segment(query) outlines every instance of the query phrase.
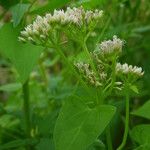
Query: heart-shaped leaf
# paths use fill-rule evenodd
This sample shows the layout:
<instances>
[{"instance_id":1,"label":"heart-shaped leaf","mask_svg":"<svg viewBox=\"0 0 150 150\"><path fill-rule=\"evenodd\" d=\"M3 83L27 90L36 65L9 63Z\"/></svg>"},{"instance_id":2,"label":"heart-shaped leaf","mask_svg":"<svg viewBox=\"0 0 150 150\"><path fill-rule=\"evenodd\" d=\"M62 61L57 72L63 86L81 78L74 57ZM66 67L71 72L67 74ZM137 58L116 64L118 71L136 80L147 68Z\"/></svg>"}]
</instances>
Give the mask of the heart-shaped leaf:
<instances>
[{"instance_id":1,"label":"heart-shaped leaf","mask_svg":"<svg viewBox=\"0 0 150 150\"><path fill-rule=\"evenodd\" d=\"M27 12L30 5L31 4L17 4L10 9L12 13L13 25L15 28L18 24L19 25L20 22L26 12Z\"/></svg>"},{"instance_id":2,"label":"heart-shaped leaf","mask_svg":"<svg viewBox=\"0 0 150 150\"><path fill-rule=\"evenodd\" d=\"M115 107L107 105L102 105L94 108L90 108L84 103L83 102L73 98L73 99L68 100L63 106L55 126L54 135L55 146L56 150L62 150L62 146L64 150L86 150L97 138L104 130L105 128L111 120L115 112Z\"/></svg>"},{"instance_id":3,"label":"heart-shaped leaf","mask_svg":"<svg viewBox=\"0 0 150 150\"><path fill-rule=\"evenodd\" d=\"M131 114L142 117L148 119L150 119L150 100L148 101L142 106L133 112Z\"/></svg>"},{"instance_id":4,"label":"heart-shaped leaf","mask_svg":"<svg viewBox=\"0 0 150 150\"><path fill-rule=\"evenodd\" d=\"M0 30L0 51L5 57L9 58L17 70L20 76L20 80L23 84L25 82L29 75L36 63L41 53L43 48L41 47L30 44L24 44L18 41L18 37L20 33L20 28L13 28L12 24L5 24Z\"/></svg>"},{"instance_id":5,"label":"heart-shaped leaf","mask_svg":"<svg viewBox=\"0 0 150 150\"><path fill-rule=\"evenodd\" d=\"M150 143L150 125L146 124L142 124L144 125L138 125L133 128L131 132L131 136L133 140L137 143L141 145L148 144Z\"/></svg>"}]
</instances>

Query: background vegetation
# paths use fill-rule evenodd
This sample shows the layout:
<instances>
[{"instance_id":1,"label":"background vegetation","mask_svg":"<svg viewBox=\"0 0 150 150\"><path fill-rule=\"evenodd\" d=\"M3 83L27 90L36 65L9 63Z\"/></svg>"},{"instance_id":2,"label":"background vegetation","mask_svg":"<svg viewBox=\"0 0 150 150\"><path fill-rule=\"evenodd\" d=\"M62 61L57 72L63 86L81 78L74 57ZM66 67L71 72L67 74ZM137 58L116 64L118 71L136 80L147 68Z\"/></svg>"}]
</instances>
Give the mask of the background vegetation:
<instances>
[{"instance_id":1,"label":"background vegetation","mask_svg":"<svg viewBox=\"0 0 150 150\"><path fill-rule=\"evenodd\" d=\"M75 0L0 0L0 149L17 150L23 150L25 145L30 144L35 145L35 149L39 150L43 149L48 150L53 150L54 148L52 139L55 122L62 104L68 97L76 92L76 94L84 99L91 99L95 93L91 89L91 93L87 93L82 87L78 86L79 83L72 73L56 53L54 49L45 49L43 53L43 48L30 45L26 46L22 45L16 40L20 30L27 24L31 23L37 15L43 15L48 12L53 12L54 9L66 8L68 6L82 6L87 9L93 9L95 8L104 10L104 17L103 22L96 31L96 37L93 33L93 37L89 39L88 45L89 49L102 40L110 38L115 35L126 41L122 57L119 61L126 62L133 65L141 66L145 72L144 78L139 83L139 94L132 94L131 103L130 133L126 147L126 149L132 149L136 148L142 150L149 150L150 146L146 143L150 143L150 127L149 123L150 117L150 91L150 9L150 0ZM107 102L114 105L118 108L112 123L112 135L114 150L120 143L124 128L123 122L124 106L125 104L121 94L119 98L114 92L113 98ZM32 126L33 128L31 132L32 136L32 140L26 139L25 133L24 116L22 111L23 99L20 81L25 82L29 74L30 74L29 84L31 96L31 110ZM69 59L73 59L73 55L80 52L81 47L71 40L66 45L64 42L63 51L65 52ZM91 149L105 149L105 140L102 139L103 143L96 141L94 146L91 146ZM13 26L9 26L13 19ZM137 125L142 124L144 125L137 126Z\"/></svg>"}]
</instances>

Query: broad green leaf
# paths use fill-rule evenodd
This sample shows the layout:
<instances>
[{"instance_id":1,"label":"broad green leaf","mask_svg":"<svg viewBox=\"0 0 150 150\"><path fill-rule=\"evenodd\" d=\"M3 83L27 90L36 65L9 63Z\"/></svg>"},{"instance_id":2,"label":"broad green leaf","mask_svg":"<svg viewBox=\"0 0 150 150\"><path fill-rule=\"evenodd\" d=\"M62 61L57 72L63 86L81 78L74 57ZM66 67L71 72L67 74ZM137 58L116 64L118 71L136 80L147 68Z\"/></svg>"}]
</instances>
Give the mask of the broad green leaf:
<instances>
[{"instance_id":1,"label":"broad green leaf","mask_svg":"<svg viewBox=\"0 0 150 150\"><path fill-rule=\"evenodd\" d=\"M21 4L17 4L10 9L12 13L13 25L15 28L18 24L19 25L20 22L26 12L27 12L30 5L31 4L25 4L19 3Z\"/></svg>"},{"instance_id":2,"label":"broad green leaf","mask_svg":"<svg viewBox=\"0 0 150 150\"><path fill-rule=\"evenodd\" d=\"M12 24L5 24L0 30L0 53L2 53L5 57L10 59L13 64L18 72L20 76L19 77L21 82L24 83L28 77L30 73L35 65L41 53L43 48L41 47L30 44L24 44L18 41L18 37L20 30L19 28L13 28Z\"/></svg>"},{"instance_id":3,"label":"broad green leaf","mask_svg":"<svg viewBox=\"0 0 150 150\"><path fill-rule=\"evenodd\" d=\"M150 150L150 144L143 144L145 145L140 145L140 146L134 149L135 150Z\"/></svg>"},{"instance_id":4,"label":"broad green leaf","mask_svg":"<svg viewBox=\"0 0 150 150\"><path fill-rule=\"evenodd\" d=\"M21 83L12 83L8 84L0 86L0 91L12 92L15 91L19 90L21 87L22 86Z\"/></svg>"},{"instance_id":5,"label":"broad green leaf","mask_svg":"<svg viewBox=\"0 0 150 150\"><path fill-rule=\"evenodd\" d=\"M142 125L138 125L133 128L131 132L131 136L134 141L141 145L150 143L150 125L148 124L144 124Z\"/></svg>"},{"instance_id":6,"label":"broad green leaf","mask_svg":"<svg viewBox=\"0 0 150 150\"><path fill-rule=\"evenodd\" d=\"M34 13L37 14L35 13L42 14L48 11L53 11L55 9L61 8L62 7L66 4L70 2L70 0L49 0L49 3L48 1L47 5L37 8L30 13Z\"/></svg>"},{"instance_id":7,"label":"broad green leaf","mask_svg":"<svg viewBox=\"0 0 150 150\"><path fill-rule=\"evenodd\" d=\"M131 114L142 117L147 118L145 119L150 119L150 100L148 101L142 106L136 110L131 113Z\"/></svg>"},{"instance_id":8,"label":"broad green leaf","mask_svg":"<svg viewBox=\"0 0 150 150\"><path fill-rule=\"evenodd\" d=\"M102 105L94 108L90 108L84 103L83 102L73 98L74 99L69 99L63 106L57 121L56 120L56 125L54 131L54 138L55 146L56 150L62 150L62 146L64 150L86 150L97 138L104 130L105 128L111 120L115 112L115 107L107 105Z\"/></svg>"}]
</instances>

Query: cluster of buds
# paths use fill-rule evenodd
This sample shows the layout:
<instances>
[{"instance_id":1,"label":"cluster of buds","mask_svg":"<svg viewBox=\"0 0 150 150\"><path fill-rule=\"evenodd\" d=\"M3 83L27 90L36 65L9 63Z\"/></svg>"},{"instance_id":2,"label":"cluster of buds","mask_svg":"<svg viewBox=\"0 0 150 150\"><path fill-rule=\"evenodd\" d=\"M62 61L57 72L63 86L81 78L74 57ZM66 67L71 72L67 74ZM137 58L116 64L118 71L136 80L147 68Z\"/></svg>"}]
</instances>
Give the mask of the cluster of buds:
<instances>
[{"instance_id":1,"label":"cluster of buds","mask_svg":"<svg viewBox=\"0 0 150 150\"><path fill-rule=\"evenodd\" d=\"M75 66L78 70L81 75L83 75L83 76L86 80L87 82L96 87L102 86L105 81L106 81L107 75L107 74L104 69L102 65L98 64L100 65L97 65L97 71L93 70L91 66L89 66L91 65L86 63L80 62L74 64Z\"/></svg>"},{"instance_id":2,"label":"cluster of buds","mask_svg":"<svg viewBox=\"0 0 150 150\"><path fill-rule=\"evenodd\" d=\"M112 71L113 72L119 77L119 76L122 77L122 74L125 78L128 77L124 75L129 74L127 75L131 74L133 78L131 79L136 79L144 75L144 71L143 73L141 66L140 68L138 67L126 64L121 65L120 63L117 63L118 57L121 52L122 52L122 48L125 42L115 36L113 36L113 40L104 41L102 42L97 50L93 51L92 56L92 60L95 66L95 69L97 70L92 71L92 78L97 79L94 81L98 81L98 83L102 86L106 84L107 84L107 80L111 79L112 75ZM89 64L77 63L76 67L77 67L80 73L84 74L85 77L88 78L90 65ZM116 84L114 88L121 89L120 85ZM116 83L121 83L120 81L116 81ZM116 80L120 80L120 78L116 78ZM96 86L95 82L92 82L94 86L95 84ZM114 62L115 60L115 66L114 64L113 60ZM111 59L114 58L116 59Z\"/></svg>"},{"instance_id":3,"label":"cluster of buds","mask_svg":"<svg viewBox=\"0 0 150 150\"><path fill-rule=\"evenodd\" d=\"M130 74L134 76L140 77L144 75L144 72L143 72L141 67L139 67L126 64L128 63L123 64L117 63L116 68L116 72L119 73L126 74Z\"/></svg>"},{"instance_id":4,"label":"cluster of buds","mask_svg":"<svg viewBox=\"0 0 150 150\"><path fill-rule=\"evenodd\" d=\"M98 43L98 48L92 52L92 54L93 58L96 63L101 64L111 62L113 62L115 58L116 60L120 54L121 54L124 43L125 42L120 39L116 37L118 36L114 35L112 40L104 41L99 44Z\"/></svg>"},{"instance_id":5,"label":"cluster of buds","mask_svg":"<svg viewBox=\"0 0 150 150\"><path fill-rule=\"evenodd\" d=\"M99 80L96 76L96 74L90 67L90 65L82 62L78 63L75 63L75 65L78 69L79 71L83 76L86 80L86 81L92 85L96 86L97 87L102 85Z\"/></svg>"},{"instance_id":6,"label":"cluster of buds","mask_svg":"<svg viewBox=\"0 0 150 150\"><path fill-rule=\"evenodd\" d=\"M19 38L20 41L25 42L29 41L34 43L38 43L42 44L47 41L55 29L55 30L59 28L60 27L66 27L70 26L77 27L79 28L84 26L86 27L91 24L91 22L97 23L101 18L103 13L103 11L99 10L89 11L91 10L85 10L81 7L77 8L72 8L68 7L66 11L62 10L54 10L54 13L52 14L49 13L44 16L45 17L38 16L34 22L26 27L25 27L24 31L21 32L21 36Z\"/></svg>"},{"instance_id":7,"label":"cluster of buds","mask_svg":"<svg viewBox=\"0 0 150 150\"><path fill-rule=\"evenodd\" d=\"M104 42L100 43L99 48L101 52L102 55L104 56L111 55L115 53L119 53L118 54L122 52L122 49L124 42L120 39L116 37L118 36L114 35L113 38L113 40L103 41Z\"/></svg>"}]
</instances>

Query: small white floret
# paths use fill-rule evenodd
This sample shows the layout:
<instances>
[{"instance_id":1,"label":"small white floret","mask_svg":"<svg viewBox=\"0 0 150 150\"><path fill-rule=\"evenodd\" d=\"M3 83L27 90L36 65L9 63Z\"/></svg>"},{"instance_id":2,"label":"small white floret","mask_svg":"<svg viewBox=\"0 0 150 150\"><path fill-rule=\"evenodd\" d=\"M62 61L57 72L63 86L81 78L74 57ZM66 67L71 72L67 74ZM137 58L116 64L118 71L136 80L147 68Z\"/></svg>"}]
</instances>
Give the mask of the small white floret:
<instances>
[{"instance_id":1,"label":"small white floret","mask_svg":"<svg viewBox=\"0 0 150 150\"><path fill-rule=\"evenodd\" d=\"M139 76L143 76L144 74L144 72L143 72L141 67L139 67L126 64L128 63L123 64L117 63L116 68L116 72L119 73L119 72L125 74L131 74Z\"/></svg>"}]
</instances>

